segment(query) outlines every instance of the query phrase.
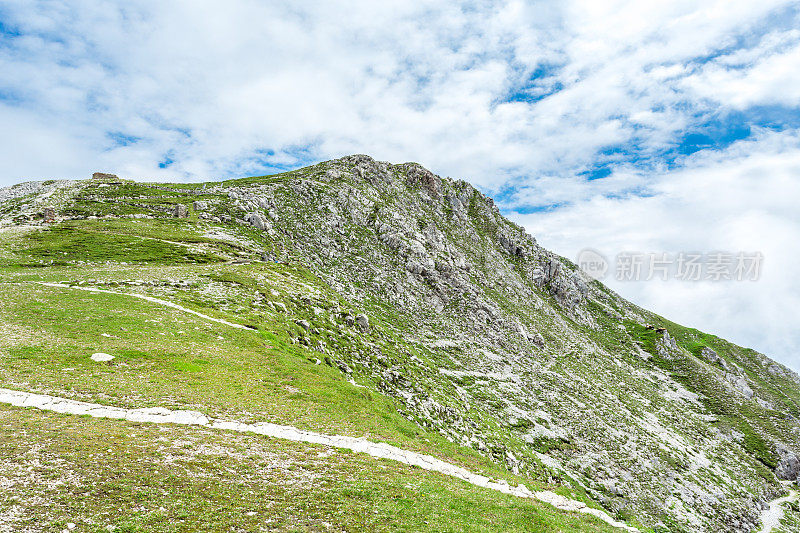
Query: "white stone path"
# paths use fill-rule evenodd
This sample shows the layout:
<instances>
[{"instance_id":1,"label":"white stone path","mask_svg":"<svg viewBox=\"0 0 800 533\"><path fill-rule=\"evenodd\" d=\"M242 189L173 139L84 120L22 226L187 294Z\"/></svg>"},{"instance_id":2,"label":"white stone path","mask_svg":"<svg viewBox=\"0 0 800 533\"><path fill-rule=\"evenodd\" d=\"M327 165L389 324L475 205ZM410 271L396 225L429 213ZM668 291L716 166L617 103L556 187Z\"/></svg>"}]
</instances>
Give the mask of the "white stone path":
<instances>
[{"instance_id":1,"label":"white stone path","mask_svg":"<svg viewBox=\"0 0 800 533\"><path fill-rule=\"evenodd\" d=\"M377 458L393 460L460 479L476 486L523 498L533 499L552 505L561 510L590 514L611 525L632 532L639 532L636 528L614 519L604 511L589 507L583 502L569 499L551 491L530 491L525 485L511 486L504 480L494 480L428 455L406 450L384 443L346 436L321 434L292 427L267 423L248 424L232 421L214 420L197 411L179 410L170 410L163 408L129 409L77 401L58 397L0 388L0 402L19 407L26 407L67 414L72 414L149 423L169 423L201 426L216 429L259 434L271 437L323 445L364 453ZM94 288L42 282L45 286L129 296L189 313L211 321L242 329L251 329L246 326L215 318L164 300L143 295Z\"/></svg>"},{"instance_id":2,"label":"white stone path","mask_svg":"<svg viewBox=\"0 0 800 533\"><path fill-rule=\"evenodd\" d=\"M91 287L75 286L58 283L40 282L39 284L44 286L82 290L91 292L113 294L133 297L195 315L204 319L240 329L254 329L250 327L240 324L230 322L223 319L212 317L165 300L157 298L139 294L108 290Z\"/></svg>"},{"instance_id":3,"label":"white stone path","mask_svg":"<svg viewBox=\"0 0 800 533\"><path fill-rule=\"evenodd\" d=\"M759 533L771 533L775 527L779 525L784 515L784 511L783 504L788 502L797 501L800 494L795 490L790 490L789 495L772 500L767 509L763 510L761 514L762 528ZM787 486L793 483L791 481L781 482Z\"/></svg>"},{"instance_id":4,"label":"white stone path","mask_svg":"<svg viewBox=\"0 0 800 533\"><path fill-rule=\"evenodd\" d=\"M100 418L120 419L134 422L163 424L168 423L199 426L215 429L251 433L277 438L341 448L367 454L373 457L392 460L463 480L473 485L524 498L535 499L552 505L561 510L590 514L611 525L631 532L639 530L614 519L604 511L588 507L585 503L569 499L550 491L530 491L525 485L511 486L504 480L494 480L428 455L402 449L385 443L369 441L363 438L324 434L301 430L294 427L267 423L247 424L238 422L210 419L201 412L185 410L171 410L164 408L130 409L83 402L52 396L0 388L0 403L67 414L84 415Z\"/></svg>"}]
</instances>

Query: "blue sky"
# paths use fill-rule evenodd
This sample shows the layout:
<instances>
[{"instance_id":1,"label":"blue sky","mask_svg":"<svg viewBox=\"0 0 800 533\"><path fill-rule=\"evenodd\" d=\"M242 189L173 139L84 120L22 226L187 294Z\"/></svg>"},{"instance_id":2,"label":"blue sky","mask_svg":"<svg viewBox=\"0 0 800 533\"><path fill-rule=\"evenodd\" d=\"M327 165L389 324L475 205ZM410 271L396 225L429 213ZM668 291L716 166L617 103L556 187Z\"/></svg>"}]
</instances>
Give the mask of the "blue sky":
<instances>
[{"instance_id":1,"label":"blue sky","mask_svg":"<svg viewBox=\"0 0 800 533\"><path fill-rule=\"evenodd\" d=\"M546 246L571 258L588 246L612 256L620 251L763 250L766 264L762 280L751 284L618 284L613 287L624 295L671 318L753 346L800 370L800 335L794 319L800 300L795 281L800 275L800 221L794 205L800 198L800 3L775 0L691 2L687 1L417 2L259 2L240 0L225 2L120 2L0 0L0 187L29 179L86 177L98 170L140 179L203 180L269 173L357 152L394 162L418 161L439 174L466 179L497 198L503 212L525 226Z\"/></svg>"}]
</instances>

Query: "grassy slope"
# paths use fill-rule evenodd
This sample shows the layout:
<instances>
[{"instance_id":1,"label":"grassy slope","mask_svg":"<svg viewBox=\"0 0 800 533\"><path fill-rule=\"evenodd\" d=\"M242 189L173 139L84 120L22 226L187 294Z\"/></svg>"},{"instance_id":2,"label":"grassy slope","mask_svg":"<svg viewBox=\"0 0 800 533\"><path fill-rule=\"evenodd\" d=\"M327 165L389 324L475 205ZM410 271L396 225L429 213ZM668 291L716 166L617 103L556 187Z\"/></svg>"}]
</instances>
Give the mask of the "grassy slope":
<instances>
[{"instance_id":1,"label":"grassy slope","mask_svg":"<svg viewBox=\"0 0 800 533\"><path fill-rule=\"evenodd\" d=\"M0 371L4 385L128 407L162 406L200 409L210 414L251 421L266 420L334 433L368 436L441 457L491 476L522 482L470 449L462 448L401 418L392 399L348 384L337 369L312 363L308 357L325 357L296 343L297 326L279 314L238 304L249 311L243 316L224 311L224 303L204 301L184 290L171 290L170 299L210 314L258 325L259 331L238 330L130 297L40 286L26 282L73 280L109 281L108 289L132 290L114 282L125 279L164 280L202 275L229 284L251 284L258 275L260 294L285 293L288 283L314 283L308 273L283 265L224 265L213 258L200 264L176 242L203 243L209 240L172 221L104 221L86 220L6 239L0 280L26 284L0 284ZM85 480L78 483L77 494L59 489L51 491L52 526L107 515L111 523L149 530L188 531L205 522L208 530L228 530L230 525L250 523L238 511L255 507L258 517L270 516L277 528L315 529L323 520L352 531L384 525L384 530L523 530L528 531L607 530L592 518L561 513L534 502L520 502L444 478L429 480L430 475L397 465L377 464L366 458L350 458L342 473L333 467L327 483L285 491L273 478L254 483L254 466L240 461L190 458L190 468L172 470L164 492L157 489L164 476L147 471L152 463L163 459L163 449L145 444L148 439L193 439L203 445L225 438L204 432L199 439L176 427L165 431L140 426L129 436L123 423L61 417L4 408L4 456L25 458L21 452L37 441L50 463L41 467L45 476L56 476L55 466L67 461L71 473L83 480L106 479L83 493ZM37 500L23 491L3 506L21 505L23 519L38 520ZM98 365L87 358L98 350L116 355L113 365ZM396 492L408 482L421 489L411 497ZM335 482L348 475L355 479L355 488ZM259 495L279 509L258 507ZM268 440L269 446L281 450L292 445ZM231 247L213 242L222 255ZM212 482L218 476L231 484ZM149 239L127 238L136 233ZM119 260L140 265L118 265ZM117 246L124 238L128 249ZM101 463L90 459L102 454ZM63 237L79 234L81 239Z\"/></svg>"},{"instance_id":2,"label":"grassy slope","mask_svg":"<svg viewBox=\"0 0 800 533\"><path fill-rule=\"evenodd\" d=\"M344 451L259 437L174 426L158 426L62 415L0 406L0 471L5 489L0 495L0 527L31 531L60 531L73 522L77 531L100 532L113 524L118 532L261 531L423 531L612 531L599 520L558 511L539 502L525 501L390 461L381 461Z\"/></svg>"},{"instance_id":3,"label":"grassy slope","mask_svg":"<svg viewBox=\"0 0 800 533\"><path fill-rule=\"evenodd\" d=\"M101 401L129 406L155 405L200 407L210 413L293 424L313 429L357 435L367 434L408 448L432 453L491 475L518 481L484 458L400 417L393 399L349 385L337 369L310 363L309 358L325 359L325 354L310 347L321 341L334 351L368 352L377 349L392 359L407 363L410 357L440 358L444 350L422 352L402 339L404 317L378 302L369 302L378 318L371 337L340 329L325 302L348 307L327 286L297 264L232 265L222 260L257 258L245 247L200 235L191 220L86 220L63 223L57 230L23 236L5 236L6 247L0 251L4 279L95 280L110 282L142 278L156 283L142 288L121 283L116 289L154 293L214 315L257 326L259 333L236 331L121 296L95 295L61 289L6 287L4 297L15 305L0 313L16 337L6 335L7 358L2 365L4 381L57 390L81 399L100 395ZM595 328L577 324L565 313L558 318L634 368L646 369L654 363L692 391L711 399L709 410L718 416L717 427L731 427L744 434L744 452L758 459L759 473L768 480L775 456L763 439L768 435L779 438L789 431L780 414L741 401L728 401L730 393L716 388L711 367L696 357L700 345L711 345L722 357L743 367L759 392L793 414L800 399L796 385L752 371L760 365L755 354L708 335L683 327L642 311L652 323L665 326L687 351L685 357L675 361L659 360L654 350L655 334L632 323L624 333L597 308L591 312L599 323ZM137 184L84 190L70 209L76 214L139 213L147 210L130 204L113 204L107 199L140 194L142 204L169 207L207 196L186 196ZM569 356L556 361L550 370L568 376L593 362L580 359L580 348L562 346L552 324L531 316L547 341ZM634 380L620 374L607 382L608 392L621 398L632 392L648 393ZM287 302L292 317L309 320L318 333L307 333L271 307L270 301ZM279 254L281 246L246 228L236 227L237 234ZM87 364L86 357L95 350L117 354L116 364L108 367ZM496 292L491 297L512 315L526 316L512 298ZM629 353L631 338L654 356L653 362L643 362ZM288 175L240 180L226 185L246 185L288 179ZM199 279L197 287L158 286L169 279ZM226 298L201 289L212 283L230 293ZM478 235L492 239L497 228L479 226ZM562 442L541 442L539 452L566 445ZM469 259L478 265L482 253L479 246ZM595 405L599 417L614 405ZM311 311L314 306L326 307L321 318ZM445 356L434 366L445 367L450 364ZM104 328L117 338L99 337ZM677 460L667 453L662 459L671 464ZM200 186L167 186L176 189L196 189ZM375 240L373 235L363 236L367 245ZM501 416L504 405L497 405L497 415ZM31 329L42 334L33 339ZM441 397L454 396L449 389ZM489 401L494 391L484 392Z\"/></svg>"}]
</instances>

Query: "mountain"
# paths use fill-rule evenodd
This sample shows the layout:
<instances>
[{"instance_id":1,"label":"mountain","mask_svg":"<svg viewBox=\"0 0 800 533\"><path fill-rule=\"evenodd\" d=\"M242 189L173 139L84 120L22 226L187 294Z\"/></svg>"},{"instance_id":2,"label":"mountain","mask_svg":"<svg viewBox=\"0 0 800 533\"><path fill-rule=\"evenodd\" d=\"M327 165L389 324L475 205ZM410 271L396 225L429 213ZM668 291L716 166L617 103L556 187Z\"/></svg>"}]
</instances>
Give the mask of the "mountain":
<instances>
[{"instance_id":1,"label":"mountain","mask_svg":"<svg viewBox=\"0 0 800 533\"><path fill-rule=\"evenodd\" d=\"M276 175L194 184L141 183L102 173L88 180L29 182L0 190L0 373L7 398L25 392L43 411L0 404L0 476L6 489L0 499L0 530L58 530L69 525L88 530L254 530L611 531L615 520L642 531L754 531L765 521L782 519L773 531L798 531L800 521L795 492L765 510L800 475L800 377L761 353L675 323L628 302L565 259L540 247L532 236L502 216L493 201L466 182L439 177L416 163L391 164L356 155ZM183 410L202 413L203 420L230 420L280 436L270 423L331 435L361 437L430 456L515 487L542 491L537 500L474 485L441 473L317 444L231 431L222 423L152 424L149 420ZM104 405L107 416L82 417L66 414L78 401ZM115 410L151 408L149 418L127 414ZM554 493L571 505L542 503Z\"/></svg>"}]
</instances>

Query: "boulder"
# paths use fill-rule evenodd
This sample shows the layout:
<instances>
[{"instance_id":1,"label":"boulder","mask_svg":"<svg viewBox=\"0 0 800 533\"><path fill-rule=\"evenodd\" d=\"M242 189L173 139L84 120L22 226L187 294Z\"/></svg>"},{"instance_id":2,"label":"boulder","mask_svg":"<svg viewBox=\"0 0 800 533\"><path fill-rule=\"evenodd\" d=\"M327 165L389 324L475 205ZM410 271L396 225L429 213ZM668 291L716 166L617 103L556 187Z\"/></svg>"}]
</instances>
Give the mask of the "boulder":
<instances>
[{"instance_id":1,"label":"boulder","mask_svg":"<svg viewBox=\"0 0 800 533\"><path fill-rule=\"evenodd\" d=\"M527 334L527 339L535 345L541 348L545 346L545 341L542 335L537 332Z\"/></svg>"},{"instance_id":2,"label":"boulder","mask_svg":"<svg viewBox=\"0 0 800 533\"><path fill-rule=\"evenodd\" d=\"M787 480L796 480L800 474L800 460L795 453L790 450L783 445L779 444L776 448L779 458L778 464L775 469L775 474L778 479Z\"/></svg>"},{"instance_id":3,"label":"boulder","mask_svg":"<svg viewBox=\"0 0 800 533\"><path fill-rule=\"evenodd\" d=\"M173 215L176 218L188 218L189 215L187 206L183 204L176 204L174 208Z\"/></svg>"},{"instance_id":4,"label":"boulder","mask_svg":"<svg viewBox=\"0 0 800 533\"><path fill-rule=\"evenodd\" d=\"M106 353L99 352L92 354L91 359L96 362L109 362L114 359L114 356Z\"/></svg>"},{"instance_id":5,"label":"boulder","mask_svg":"<svg viewBox=\"0 0 800 533\"><path fill-rule=\"evenodd\" d=\"M208 209L208 202L206 201L194 201L193 204L193 209L196 211L203 211L207 209Z\"/></svg>"},{"instance_id":6,"label":"boulder","mask_svg":"<svg viewBox=\"0 0 800 533\"><path fill-rule=\"evenodd\" d=\"M363 314L358 314L355 318L355 323L358 327L364 331L367 331L369 328L369 320L367 316Z\"/></svg>"},{"instance_id":7,"label":"boulder","mask_svg":"<svg viewBox=\"0 0 800 533\"><path fill-rule=\"evenodd\" d=\"M245 217L245 219L249 224L255 228L260 230L264 230L268 228L268 222L261 214L254 212L251 213L248 213Z\"/></svg>"}]
</instances>

